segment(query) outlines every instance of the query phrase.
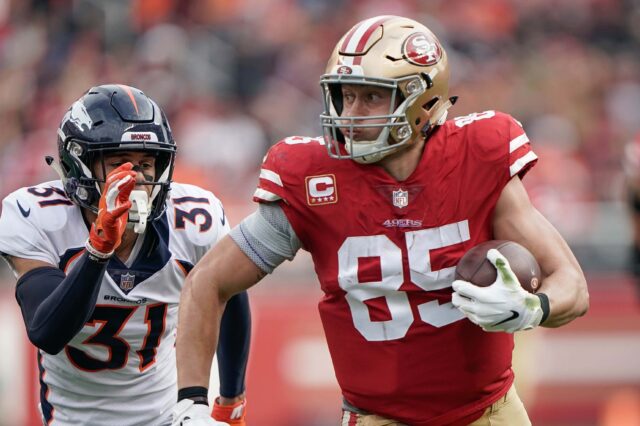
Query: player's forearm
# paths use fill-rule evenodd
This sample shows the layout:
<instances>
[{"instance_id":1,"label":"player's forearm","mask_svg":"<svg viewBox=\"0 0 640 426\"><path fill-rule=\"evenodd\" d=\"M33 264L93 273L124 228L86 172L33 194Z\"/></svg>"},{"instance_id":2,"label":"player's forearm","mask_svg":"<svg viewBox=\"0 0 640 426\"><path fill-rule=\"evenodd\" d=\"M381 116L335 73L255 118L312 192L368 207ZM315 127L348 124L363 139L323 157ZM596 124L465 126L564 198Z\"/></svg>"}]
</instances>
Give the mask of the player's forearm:
<instances>
[{"instance_id":1,"label":"player's forearm","mask_svg":"<svg viewBox=\"0 0 640 426\"><path fill-rule=\"evenodd\" d=\"M219 296L217 290L196 267L187 278L181 295L177 333L176 346L178 389L195 386L200 386L208 388L211 364L218 341L221 315L224 310L224 303Z\"/></svg>"},{"instance_id":2,"label":"player's forearm","mask_svg":"<svg viewBox=\"0 0 640 426\"><path fill-rule=\"evenodd\" d=\"M211 362L214 351L218 343L221 316L224 311L226 302L234 295L242 292L261 279L265 274L246 256L229 236L225 236L197 264L187 277L181 299L177 339L178 374L179 388L191 386L204 386L208 384Z\"/></svg>"},{"instance_id":3,"label":"player's forearm","mask_svg":"<svg viewBox=\"0 0 640 426\"><path fill-rule=\"evenodd\" d=\"M549 297L550 312L549 316L545 322L541 325L545 327L559 327L570 322L576 318L582 316L587 312L589 305L589 297L584 276L581 272L570 268L565 268L555 272L544 279L539 292L545 293Z\"/></svg>"},{"instance_id":4,"label":"player's forearm","mask_svg":"<svg viewBox=\"0 0 640 426\"><path fill-rule=\"evenodd\" d=\"M220 379L220 395L224 398L233 398L243 394L245 389L245 382L246 368L249 354L251 331L251 319L248 295L246 291L233 296L227 303L221 322L219 340L217 351L218 366Z\"/></svg>"},{"instance_id":5,"label":"player's forearm","mask_svg":"<svg viewBox=\"0 0 640 426\"><path fill-rule=\"evenodd\" d=\"M99 291L101 281L106 270L106 261L97 260L84 253L66 277L61 270L51 267L43 267L32 270L21 276L16 287L16 297L20 306L28 335L30 340L34 345L48 353L55 354L61 351L64 347L82 328L93 312Z\"/></svg>"}]
</instances>

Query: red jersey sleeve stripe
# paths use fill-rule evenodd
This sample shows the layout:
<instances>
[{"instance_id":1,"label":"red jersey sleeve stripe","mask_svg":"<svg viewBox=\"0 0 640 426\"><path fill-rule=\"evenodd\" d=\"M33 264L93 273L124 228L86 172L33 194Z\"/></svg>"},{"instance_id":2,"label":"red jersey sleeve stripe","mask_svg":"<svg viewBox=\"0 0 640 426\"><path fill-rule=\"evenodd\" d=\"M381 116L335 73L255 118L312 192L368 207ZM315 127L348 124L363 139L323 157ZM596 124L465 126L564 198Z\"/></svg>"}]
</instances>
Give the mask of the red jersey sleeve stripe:
<instances>
[{"instance_id":1,"label":"red jersey sleeve stripe","mask_svg":"<svg viewBox=\"0 0 640 426\"><path fill-rule=\"evenodd\" d=\"M267 180L281 187L283 186L282 181L279 174L276 173L270 170L266 169L262 168L264 169L261 169L259 177L263 179Z\"/></svg>"},{"instance_id":2,"label":"red jersey sleeve stripe","mask_svg":"<svg viewBox=\"0 0 640 426\"><path fill-rule=\"evenodd\" d=\"M528 151L526 154L518 158L513 162L509 168L511 178L516 175L520 173L526 167L530 167L538 158L536 154L532 151Z\"/></svg>"},{"instance_id":3,"label":"red jersey sleeve stripe","mask_svg":"<svg viewBox=\"0 0 640 426\"><path fill-rule=\"evenodd\" d=\"M528 136L524 133L510 141L510 147L509 152L512 153L522 146L529 142Z\"/></svg>"},{"instance_id":4,"label":"red jersey sleeve stripe","mask_svg":"<svg viewBox=\"0 0 640 426\"><path fill-rule=\"evenodd\" d=\"M254 193L254 199L255 201L259 201L272 202L280 200L281 198L280 196L269 191L259 188L258 187Z\"/></svg>"}]
</instances>

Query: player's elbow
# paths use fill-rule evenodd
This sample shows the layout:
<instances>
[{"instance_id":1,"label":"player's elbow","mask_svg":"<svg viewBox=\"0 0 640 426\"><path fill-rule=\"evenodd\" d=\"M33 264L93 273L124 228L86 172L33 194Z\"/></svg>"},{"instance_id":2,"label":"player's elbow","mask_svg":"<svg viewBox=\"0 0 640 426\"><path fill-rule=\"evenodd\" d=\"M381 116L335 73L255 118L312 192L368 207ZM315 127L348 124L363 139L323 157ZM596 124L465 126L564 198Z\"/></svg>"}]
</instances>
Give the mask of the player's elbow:
<instances>
[{"instance_id":1,"label":"player's elbow","mask_svg":"<svg viewBox=\"0 0 640 426\"><path fill-rule=\"evenodd\" d=\"M185 281L183 288L181 299L181 304L188 300L188 303L203 304L209 304L215 301L220 301L223 299L221 293L221 287L215 277L210 268L205 265L196 265L196 267L190 272Z\"/></svg>"},{"instance_id":2,"label":"player's elbow","mask_svg":"<svg viewBox=\"0 0 640 426\"><path fill-rule=\"evenodd\" d=\"M580 271L576 272L564 277L571 285L566 287L566 291L563 292L558 306L559 310L551 321L545 322L546 327L556 328L564 325L586 314L589 308L589 296L586 279ZM552 315L554 310L552 306Z\"/></svg>"},{"instance_id":3,"label":"player's elbow","mask_svg":"<svg viewBox=\"0 0 640 426\"><path fill-rule=\"evenodd\" d=\"M574 270L569 277L573 282L573 306L574 318L580 317L585 315L589 308L589 294L586 279L581 270Z\"/></svg>"},{"instance_id":4,"label":"player's elbow","mask_svg":"<svg viewBox=\"0 0 640 426\"><path fill-rule=\"evenodd\" d=\"M49 318L44 319L36 316L31 322L25 322L28 337L32 344L38 348L51 355L55 355L62 351L64 347L68 344L73 337L82 327L85 321L78 321L77 324L61 322L55 319Z\"/></svg>"},{"instance_id":5,"label":"player's elbow","mask_svg":"<svg viewBox=\"0 0 640 426\"><path fill-rule=\"evenodd\" d=\"M39 349L51 355L55 355L62 351L62 350L66 345L67 342L62 341L44 333L35 331L27 331L28 337L31 343Z\"/></svg>"},{"instance_id":6,"label":"player's elbow","mask_svg":"<svg viewBox=\"0 0 640 426\"><path fill-rule=\"evenodd\" d=\"M579 286L576 304L577 315L578 317L583 316L588 312L590 304L590 298L587 286L586 280L583 275L581 279L580 286Z\"/></svg>"}]
</instances>

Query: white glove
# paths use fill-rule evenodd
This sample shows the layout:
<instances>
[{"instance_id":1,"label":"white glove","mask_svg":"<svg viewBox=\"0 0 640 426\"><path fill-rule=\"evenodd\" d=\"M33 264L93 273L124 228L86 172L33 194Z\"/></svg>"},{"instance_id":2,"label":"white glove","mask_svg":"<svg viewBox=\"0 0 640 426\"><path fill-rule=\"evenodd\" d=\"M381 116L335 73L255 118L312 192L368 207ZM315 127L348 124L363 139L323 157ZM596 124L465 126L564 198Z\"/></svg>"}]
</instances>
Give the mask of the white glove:
<instances>
[{"instance_id":1,"label":"white glove","mask_svg":"<svg viewBox=\"0 0 640 426\"><path fill-rule=\"evenodd\" d=\"M497 268L497 279L492 285L485 287L480 287L466 281L458 280L453 282L452 304L461 310L467 318L487 331L512 333L516 331L531 329L539 325L543 316L540 298L523 289L505 257L497 249L490 249L487 254L487 259Z\"/></svg>"},{"instance_id":2,"label":"white glove","mask_svg":"<svg viewBox=\"0 0 640 426\"><path fill-rule=\"evenodd\" d=\"M202 404L195 404L193 400L189 399L182 399L173 409L173 420L171 426L229 426L228 423L220 422L213 419L210 414L210 409L208 405Z\"/></svg>"}]
</instances>

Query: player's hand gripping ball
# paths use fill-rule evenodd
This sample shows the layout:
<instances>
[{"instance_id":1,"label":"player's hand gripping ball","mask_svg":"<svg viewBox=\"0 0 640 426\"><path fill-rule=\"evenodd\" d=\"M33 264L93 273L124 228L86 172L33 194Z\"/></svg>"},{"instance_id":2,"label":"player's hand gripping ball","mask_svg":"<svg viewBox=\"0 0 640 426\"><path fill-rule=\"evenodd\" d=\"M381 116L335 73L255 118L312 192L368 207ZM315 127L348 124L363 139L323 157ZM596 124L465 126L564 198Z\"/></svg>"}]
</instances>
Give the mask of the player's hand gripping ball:
<instances>
[{"instance_id":1,"label":"player's hand gripping ball","mask_svg":"<svg viewBox=\"0 0 640 426\"><path fill-rule=\"evenodd\" d=\"M503 241L489 241L471 249L461 260L456 269L456 279L453 284L452 304L462 311L469 320L488 332L510 332L531 329L539 325L543 316L540 298L532 293L540 286L540 269L534 257L523 247L513 242Z\"/></svg>"},{"instance_id":2,"label":"player's hand gripping ball","mask_svg":"<svg viewBox=\"0 0 640 426\"><path fill-rule=\"evenodd\" d=\"M495 283L497 276L497 270L487 257L487 252L493 248L498 250L507 260L511 269L516 276L521 286L530 293L535 293L539 287L541 280L541 270L536 260L529 250L517 243L505 240L489 240L478 245L467 251L456 266L455 277L456 280L464 280L481 287L485 287Z\"/></svg>"}]
</instances>

